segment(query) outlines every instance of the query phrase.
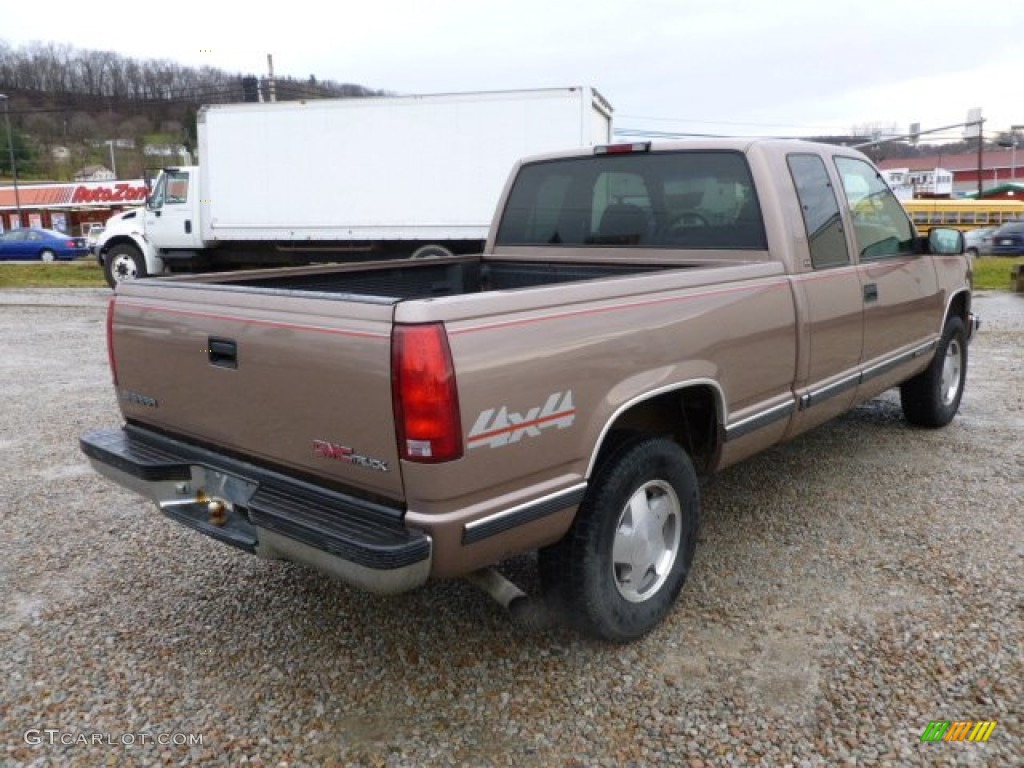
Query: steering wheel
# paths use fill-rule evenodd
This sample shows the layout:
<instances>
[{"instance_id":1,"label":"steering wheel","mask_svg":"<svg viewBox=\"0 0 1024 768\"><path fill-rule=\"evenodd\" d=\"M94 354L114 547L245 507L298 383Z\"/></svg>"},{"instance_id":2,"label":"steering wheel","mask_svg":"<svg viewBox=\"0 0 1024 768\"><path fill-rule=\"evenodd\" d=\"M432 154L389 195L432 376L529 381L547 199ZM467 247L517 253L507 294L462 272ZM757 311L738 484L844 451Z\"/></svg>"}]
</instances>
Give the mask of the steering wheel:
<instances>
[{"instance_id":1,"label":"steering wheel","mask_svg":"<svg viewBox=\"0 0 1024 768\"><path fill-rule=\"evenodd\" d=\"M688 210L677 214L668 221L667 228L670 231L683 228L709 226L709 222L703 215L696 211Z\"/></svg>"}]
</instances>

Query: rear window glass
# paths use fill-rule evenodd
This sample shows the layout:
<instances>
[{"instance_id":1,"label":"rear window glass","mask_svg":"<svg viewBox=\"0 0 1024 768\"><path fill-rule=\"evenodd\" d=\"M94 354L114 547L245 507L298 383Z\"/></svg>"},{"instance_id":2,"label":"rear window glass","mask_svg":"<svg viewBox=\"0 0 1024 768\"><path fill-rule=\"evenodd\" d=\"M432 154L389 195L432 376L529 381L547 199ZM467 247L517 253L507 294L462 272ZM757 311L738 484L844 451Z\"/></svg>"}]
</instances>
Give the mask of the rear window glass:
<instances>
[{"instance_id":1,"label":"rear window glass","mask_svg":"<svg viewBox=\"0 0 1024 768\"><path fill-rule=\"evenodd\" d=\"M503 213L496 240L498 245L590 246L672 248L766 249L766 239L759 205L745 156L737 151L693 151L600 155L527 164L520 170Z\"/></svg>"}]
</instances>

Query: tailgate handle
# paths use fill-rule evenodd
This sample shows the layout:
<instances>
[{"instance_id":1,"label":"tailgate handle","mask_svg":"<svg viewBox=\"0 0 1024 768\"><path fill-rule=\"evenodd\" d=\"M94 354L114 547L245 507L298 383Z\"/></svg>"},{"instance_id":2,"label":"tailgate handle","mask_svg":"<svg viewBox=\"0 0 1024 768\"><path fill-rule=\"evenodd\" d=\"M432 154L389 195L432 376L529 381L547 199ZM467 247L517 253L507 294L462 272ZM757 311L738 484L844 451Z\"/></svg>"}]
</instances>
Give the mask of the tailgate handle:
<instances>
[{"instance_id":1,"label":"tailgate handle","mask_svg":"<svg viewBox=\"0 0 1024 768\"><path fill-rule=\"evenodd\" d=\"M237 356L237 345L235 341L229 339L214 337L209 337L207 351L210 364L217 366L236 369L238 367Z\"/></svg>"}]
</instances>

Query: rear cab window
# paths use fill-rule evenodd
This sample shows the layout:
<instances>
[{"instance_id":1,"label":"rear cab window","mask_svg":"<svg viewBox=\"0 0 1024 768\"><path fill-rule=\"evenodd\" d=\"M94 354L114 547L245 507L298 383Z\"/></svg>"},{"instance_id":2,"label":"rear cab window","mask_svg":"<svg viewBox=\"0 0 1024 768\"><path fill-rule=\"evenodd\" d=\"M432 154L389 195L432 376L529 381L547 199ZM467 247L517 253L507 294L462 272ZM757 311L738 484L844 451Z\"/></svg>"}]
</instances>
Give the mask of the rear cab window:
<instances>
[{"instance_id":1,"label":"rear cab window","mask_svg":"<svg viewBox=\"0 0 1024 768\"><path fill-rule=\"evenodd\" d=\"M842 223L838 201L824 162L820 156L812 154L791 154L786 158L797 193L808 239L808 244L813 268L817 270L850 264L850 256Z\"/></svg>"},{"instance_id":2,"label":"rear cab window","mask_svg":"<svg viewBox=\"0 0 1024 768\"><path fill-rule=\"evenodd\" d=\"M650 153L626 153L542 161L521 167L508 198L496 236L496 245L632 247L659 249L767 249L761 211L745 156L737 151L694 150Z\"/></svg>"}]
</instances>

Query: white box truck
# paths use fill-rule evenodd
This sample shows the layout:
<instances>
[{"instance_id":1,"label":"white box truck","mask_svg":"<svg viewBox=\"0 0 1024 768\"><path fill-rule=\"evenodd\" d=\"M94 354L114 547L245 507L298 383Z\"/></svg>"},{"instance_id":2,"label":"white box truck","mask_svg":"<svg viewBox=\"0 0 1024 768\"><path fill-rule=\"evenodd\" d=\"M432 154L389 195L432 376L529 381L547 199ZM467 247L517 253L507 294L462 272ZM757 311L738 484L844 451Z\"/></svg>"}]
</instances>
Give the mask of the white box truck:
<instances>
[{"instance_id":1,"label":"white box truck","mask_svg":"<svg viewBox=\"0 0 1024 768\"><path fill-rule=\"evenodd\" d=\"M593 87L570 87L553 89L215 105L203 107L198 116L199 167L166 168L156 180L145 208L112 217L95 249L109 283L168 272L298 264L314 262L440 256L473 252L482 248L499 195L516 161L527 155L609 143L612 138L612 107Z\"/></svg>"}]
</instances>

